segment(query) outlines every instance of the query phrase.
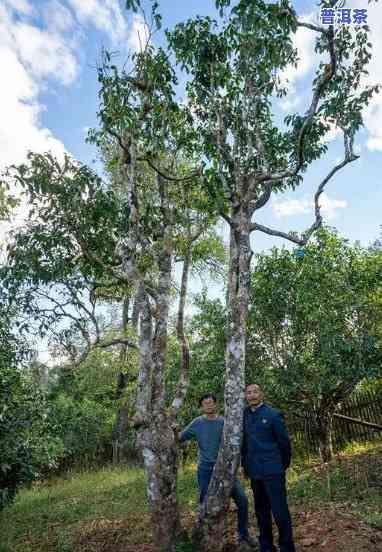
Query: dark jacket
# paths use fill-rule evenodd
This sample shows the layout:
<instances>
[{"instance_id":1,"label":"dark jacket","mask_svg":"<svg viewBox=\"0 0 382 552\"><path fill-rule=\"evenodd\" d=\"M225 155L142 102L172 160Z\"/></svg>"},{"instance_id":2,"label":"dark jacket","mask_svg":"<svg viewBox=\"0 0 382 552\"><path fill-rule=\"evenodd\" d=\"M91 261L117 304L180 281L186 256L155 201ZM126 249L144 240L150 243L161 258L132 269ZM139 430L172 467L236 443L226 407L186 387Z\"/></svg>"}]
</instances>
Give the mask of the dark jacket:
<instances>
[{"instance_id":1,"label":"dark jacket","mask_svg":"<svg viewBox=\"0 0 382 552\"><path fill-rule=\"evenodd\" d=\"M253 412L249 406L244 410L243 427L242 464L245 474L252 479L260 479L272 475L283 474L285 470L289 467L291 460L291 446L289 437L285 426L283 414L279 411L264 403Z\"/></svg>"}]
</instances>

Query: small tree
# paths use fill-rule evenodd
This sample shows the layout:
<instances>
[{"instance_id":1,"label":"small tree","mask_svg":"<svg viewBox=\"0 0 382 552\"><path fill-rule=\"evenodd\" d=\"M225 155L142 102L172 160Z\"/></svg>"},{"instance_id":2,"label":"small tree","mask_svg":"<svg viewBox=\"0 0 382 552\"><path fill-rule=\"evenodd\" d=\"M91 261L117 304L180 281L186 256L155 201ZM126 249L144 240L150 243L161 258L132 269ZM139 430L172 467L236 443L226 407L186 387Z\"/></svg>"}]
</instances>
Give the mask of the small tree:
<instances>
[{"instance_id":1,"label":"small tree","mask_svg":"<svg viewBox=\"0 0 382 552\"><path fill-rule=\"evenodd\" d=\"M363 378L381 376L382 347L377 335L382 319L380 307L382 264L382 255L350 245L334 233L322 229L316 239L305 248L303 257L298 256L292 251L273 249L269 255L259 255L252 279L249 322L248 371L264 381L278 400L285 404L298 416L308 411L313 414L318 435L322 460L327 462L333 455L332 438L333 414Z\"/></svg>"}]
</instances>

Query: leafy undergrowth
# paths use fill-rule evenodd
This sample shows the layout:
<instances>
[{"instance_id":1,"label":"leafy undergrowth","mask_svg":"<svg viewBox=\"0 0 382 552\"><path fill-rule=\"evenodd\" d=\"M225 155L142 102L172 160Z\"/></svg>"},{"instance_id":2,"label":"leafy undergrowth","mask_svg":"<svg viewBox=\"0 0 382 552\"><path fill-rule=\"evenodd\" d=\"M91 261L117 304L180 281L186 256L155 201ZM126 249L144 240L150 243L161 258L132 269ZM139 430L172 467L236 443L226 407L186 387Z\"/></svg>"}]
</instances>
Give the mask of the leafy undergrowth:
<instances>
[{"instance_id":1,"label":"leafy undergrowth","mask_svg":"<svg viewBox=\"0 0 382 552\"><path fill-rule=\"evenodd\" d=\"M15 502L0 515L0 552L152 552L151 541L152 534L144 488L144 475L141 469L110 469L95 472L69 475L42 483L20 493ZM298 464L288 472L289 498L298 550L312 552L382 552L382 444L373 444L348 448L330 464L322 466L313 462ZM179 494L183 526L191 533L195 518L196 499L195 466L191 465L179 471ZM226 552L236 550L235 541L236 512L232 504L229 516L228 533L230 545ZM190 543L179 544L179 552L193 552ZM251 506L252 534L256 533L255 520Z\"/></svg>"}]
</instances>

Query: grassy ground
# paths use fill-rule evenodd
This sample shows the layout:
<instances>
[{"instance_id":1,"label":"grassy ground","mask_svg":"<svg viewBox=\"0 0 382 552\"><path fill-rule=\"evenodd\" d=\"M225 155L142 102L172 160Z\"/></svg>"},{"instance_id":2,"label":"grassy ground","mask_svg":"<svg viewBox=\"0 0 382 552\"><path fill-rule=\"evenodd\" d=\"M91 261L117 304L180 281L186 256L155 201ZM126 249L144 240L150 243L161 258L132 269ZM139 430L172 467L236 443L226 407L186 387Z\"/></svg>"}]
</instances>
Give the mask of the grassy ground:
<instances>
[{"instance_id":1,"label":"grassy ground","mask_svg":"<svg viewBox=\"0 0 382 552\"><path fill-rule=\"evenodd\" d=\"M95 472L75 473L37 484L20 492L15 502L0 515L0 552L54 552L121 551L130 552L151 550L150 543L151 534L145 490L143 470L137 468L129 469L108 468ZM361 530L370 539L382 529L382 444L347 447L330 465L320 466L314 459L294 464L288 475L289 495L298 541L302 547L322 529L322 516L333 521L327 531L335 532L341 517L341 530L354 523L352 540ZM193 523L197 494L194 465L190 465L179 472L179 498L185 525L190 527ZM369 543L364 549L358 544L354 550L382 550L382 539L374 545ZM325 550L343 550L326 546ZM323 551L321 539L317 546ZM313 543L309 550L316 550ZM231 516L234 524L234 512Z\"/></svg>"}]
</instances>

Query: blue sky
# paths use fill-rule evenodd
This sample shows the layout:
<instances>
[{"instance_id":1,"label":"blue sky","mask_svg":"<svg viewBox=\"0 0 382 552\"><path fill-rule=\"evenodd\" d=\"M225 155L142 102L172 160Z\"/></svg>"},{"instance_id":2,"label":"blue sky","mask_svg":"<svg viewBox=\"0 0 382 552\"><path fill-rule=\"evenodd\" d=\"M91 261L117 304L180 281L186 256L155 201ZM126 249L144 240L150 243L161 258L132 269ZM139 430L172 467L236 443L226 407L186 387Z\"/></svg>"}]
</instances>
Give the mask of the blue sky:
<instances>
[{"instance_id":1,"label":"blue sky","mask_svg":"<svg viewBox=\"0 0 382 552\"><path fill-rule=\"evenodd\" d=\"M103 47L120 52L120 60L124 61L128 52L139 47L137 31L144 35L144 24L138 16L126 13L123 2L118 0L0 0L0 60L3 78L0 90L0 171L9 164L23 162L28 150L41 151L52 150L59 158L65 150L82 162L91 163L97 154L85 141L87 129L97 124L96 115L98 103L96 66ZM356 142L361 158L347 167L330 182L323 198L322 210L326 222L338 228L342 235L353 241L358 240L366 246L377 237L382 220L381 212L382 198L381 174L382 170L382 98L378 97L365 113L365 128L357 137ZM272 198L268 206L259 212L257 222L285 231L292 230L303 231L313 222L312 198L320 181L342 156L342 141L334 128L330 134L328 155L310 169L302 186L295 192ZM310 31L302 28L295 38L301 61L297 70L288 70L286 76L290 83L290 93L285 101L274 105L278 121L289 112L304 113L310 101L311 80L318 62L313 51L314 42ZM164 26L170 28L177 22L196 15L211 15L215 13L214 0L161 0L160 5ZM382 54L382 2L368 9L375 56L366 82L382 82L382 65L378 62ZM251 244L256 252L265 250L274 245L291 245L283 240L255 232ZM318 10L312 1L294 0L293 5L302 17L313 19L318 16ZM11 225L0 224L0 244L8 230L22 223L26 211L23 205ZM348 0L347 6L360 8L368 6L366 0ZM219 294L220 286L210 283L208 292L212 296ZM193 279L190 292L195 293L201 289L201 283ZM45 343L39 347L42 360L48 358ZM158 34L153 43L160 44L164 36Z\"/></svg>"},{"instance_id":2,"label":"blue sky","mask_svg":"<svg viewBox=\"0 0 382 552\"><path fill-rule=\"evenodd\" d=\"M49 149L61 156L64 149L83 162L90 163L97 153L84 142L87 128L96 125L97 91L96 65L103 47L120 52L120 59L124 60L128 52L138 47L137 31L144 32L143 22L137 16L126 12L124 2L116 0L2 0L0 7L0 56L4 77L0 92L0 169L11 163L22 162L28 149L43 151ZM329 183L323 201L323 213L326 221L339 229L342 234L351 240L359 240L366 245L377 237L382 219L381 215L382 195L381 179L382 125L382 99L377 98L365 114L366 127L355 140L361 159L348 166ZM342 140L333 128L327 157L313 166L306 175L305 182L297 191L273 198L267 207L258 214L258 222L283 230L303 230L309 226L313 218L312 197L321 179L342 156ZM317 62L313 49L313 33L303 28L295 38L301 59L298 70L286 72L292 86L287 100L275 106L278 118L290 112L304 112L310 100L310 84ZM211 15L215 13L214 0L161 0L160 7L165 27L171 27L177 22L196 14ZM382 4L368 8L375 58L370 67L368 82L382 82L382 69L377 59L382 53ZM252 237L255 251L266 249L274 244L281 245L283 240L257 233ZM292 3L302 17L316 17L319 11L312 2L297 0ZM366 1L351 0L349 7L366 7ZM154 38L154 43L160 44L164 36L160 34ZM22 220L22 209L16 222ZM4 224L0 231L5 234Z\"/></svg>"}]
</instances>

